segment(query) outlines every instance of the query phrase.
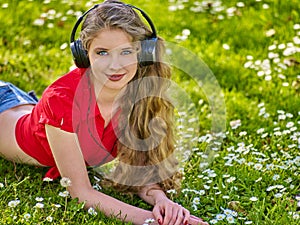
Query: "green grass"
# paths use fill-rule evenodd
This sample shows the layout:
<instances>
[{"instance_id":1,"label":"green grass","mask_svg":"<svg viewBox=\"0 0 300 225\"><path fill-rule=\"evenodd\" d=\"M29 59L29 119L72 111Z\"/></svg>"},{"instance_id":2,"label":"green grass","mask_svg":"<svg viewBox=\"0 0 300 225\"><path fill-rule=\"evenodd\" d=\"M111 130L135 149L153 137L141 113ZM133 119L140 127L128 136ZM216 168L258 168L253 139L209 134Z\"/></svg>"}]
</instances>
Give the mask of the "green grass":
<instances>
[{"instance_id":1,"label":"green grass","mask_svg":"<svg viewBox=\"0 0 300 225\"><path fill-rule=\"evenodd\" d=\"M244 2L244 7L237 7L238 1L223 1L224 10L214 13L213 7L208 7L200 12L191 11L197 1L159 1L139 0L130 2L144 9L152 18L160 35L167 41L194 53L193 61L184 65L184 69L191 72L197 67L194 55L202 59L211 71L224 95L226 110L226 128L222 132L222 138L211 133L211 126L213 109L205 91L196 83L191 81L191 75L175 68L173 79L188 95L193 105L187 114L180 114L181 138L180 146L190 154L187 160L180 162L185 174L181 193L173 194L170 190L170 196L193 213L213 223L218 216L219 220L217 224L226 224L230 223L221 214L228 209L234 210L234 224L253 224L266 225L299 224L299 212L296 212L296 203L294 196L300 192L300 156L299 152L300 144L300 51L286 55L287 47L292 44L300 49L300 29L294 24L300 24L300 6L297 0L284 1L280 0L259 1L251 0ZM74 12L87 10L87 1L42 1L14 1L7 1L8 8L3 0L0 5L1 28L0 45L0 79L12 82L27 91L34 89L40 97L46 86L68 71L72 63L72 58L68 47L60 49L69 41L70 33L76 19ZM104 217L101 213L92 215L83 210L83 206L67 197L61 197L59 193L65 191L58 182L45 182L41 180L45 170L25 165L15 165L0 158L0 224L123 224L117 220ZM131 204L146 208L151 207L138 198L120 194L109 189L103 191ZM190 33L186 40L180 40L175 36L182 35L183 29L188 29ZM45 12L44 25L38 26L33 24L40 16ZM267 59L271 62L264 64L270 67L271 74L260 63ZM38 197L42 198L43 208L36 208ZM277 60L270 59L270 53L278 53ZM240 120L240 125L232 128L232 121ZM227 10L236 7L232 16L228 16ZM19 200L17 207L10 207L13 200ZM174 56L189 59L189 55L179 54ZM208 83L206 87L211 91L215 86ZM271 29L275 31L274 35L265 35ZM178 7L173 11L169 10L170 5ZM183 5L183 9L178 6Z\"/></svg>"}]
</instances>

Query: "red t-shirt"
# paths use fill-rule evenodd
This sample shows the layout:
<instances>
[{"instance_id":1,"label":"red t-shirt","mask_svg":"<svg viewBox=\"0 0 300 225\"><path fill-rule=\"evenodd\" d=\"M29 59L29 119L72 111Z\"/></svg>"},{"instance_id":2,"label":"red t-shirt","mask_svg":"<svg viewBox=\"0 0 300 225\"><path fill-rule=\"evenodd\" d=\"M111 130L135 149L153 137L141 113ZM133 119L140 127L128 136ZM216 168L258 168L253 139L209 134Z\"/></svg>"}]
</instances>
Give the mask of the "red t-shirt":
<instances>
[{"instance_id":1,"label":"red t-shirt","mask_svg":"<svg viewBox=\"0 0 300 225\"><path fill-rule=\"evenodd\" d=\"M23 151L37 160L43 165L52 167L45 176L54 179L58 177L59 175L46 135L45 128L45 124L60 128L65 131L77 134L79 142L86 164L90 166L96 166L110 161L116 157L117 151L116 145L117 141L116 132L116 121L118 116L118 112L106 127L104 127L104 120L101 115L97 104L93 86L90 82L88 74L86 69L78 69L78 68L63 76L56 81L45 90L40 100L33 109L31 114L25 115L18 120L16 127L16 140Z\"/></svg>"}]
</instances>

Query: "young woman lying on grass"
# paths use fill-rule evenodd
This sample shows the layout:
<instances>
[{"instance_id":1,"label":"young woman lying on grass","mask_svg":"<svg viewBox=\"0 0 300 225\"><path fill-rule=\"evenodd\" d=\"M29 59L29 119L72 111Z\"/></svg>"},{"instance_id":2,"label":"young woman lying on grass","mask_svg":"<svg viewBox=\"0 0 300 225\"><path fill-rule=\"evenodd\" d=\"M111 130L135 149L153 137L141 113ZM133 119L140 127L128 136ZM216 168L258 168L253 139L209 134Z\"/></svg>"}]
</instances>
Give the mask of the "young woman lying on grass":
<instances>
[{"instance_id":1,"label":"young woman lying on grass","mask_svg":"<svg viewBox=\"0 0 300 225\"><path fill-rule=\"evenodd\" d=\"M172 128L173 108L171 103L163 97L170 77L170 68L161 62L164 48L162 39L156 36L155 28L145 13L140 8L115 1L107 1L94 7L83 15L73 29L72 36L85 15L79 40L72 40L71 47L77 68L58 79L47 88L39 101L11 84L0 81L0 153L9 160L41 166L51 167L45 176L54 179L60 176L69 178L71 182L68 190L73 198L78 198L80 202L85 202L86 209L92 207L103 212L108 216L117 216L120 220L133 222L135 224L143 224L146 219L151 218L155 219L154 224L173 225L199 224L204 225L208 223L190 214L188 210L167 198L164 191L178 187L177 161L174 156L174 140ZM118 158L119 163L112 176L113 186L124 191L136 192L141 198L153 206L153 210L149 211L127 204L92 188L87 171L87 166L99 166L112 160ZM140 11L150 24L151 30L143 22L136 11Z\"/></svg>"}]
</instances>

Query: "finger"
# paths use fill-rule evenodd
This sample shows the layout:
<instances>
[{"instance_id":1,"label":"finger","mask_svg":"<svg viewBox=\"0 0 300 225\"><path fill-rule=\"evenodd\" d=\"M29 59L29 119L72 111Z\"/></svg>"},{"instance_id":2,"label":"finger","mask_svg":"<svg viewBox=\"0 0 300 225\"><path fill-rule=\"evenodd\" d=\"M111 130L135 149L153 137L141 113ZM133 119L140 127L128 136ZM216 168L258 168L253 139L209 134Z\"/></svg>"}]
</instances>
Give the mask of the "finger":
<instances>
[{"instance_id":1,"label":"finger","mask_svg":"<svg viewBox=\"0 0 300 225\"><path fill-rule=\"evenodd\" d=\"M154 207L152 211L154 217L157 222L161 225L163 224L163 216L164 216L161 211L159 207Z\"/></svg>"},{"instance_id":2,"label":"finger","mask_svg":"<svg viewBox=\"0 0 300 225\"><path fill-rule=\"evenodd\" d=\"M179 206L179 210L177 212L177 217L175 222L174 225L181 225L182 223L185 224L183 223L185 218L184 217L183 207Z\"/></svg>"},{"instance_id":3,"label":"finger","mask_svg":"<svg viewBox=\"0 0 300 225\"><path fill-rule=\"evenodd\" d=\"M174 207L173 205L170 207L166 207L165 212L164 218L163 225L173 225L176 220L177 214L177 209L175 212Z\"/></svg>"},{"instance_id":4,"label":"finger","mask_svg":"<svg viewBox=\"0 0 300 225\"><path fill-rule=\"evenodd\" d=\"M190 217L196 220L200 220L202 221L204 220L200 218L193 215L190 216Z\"/></svg>"},{"instance_id":5,"label":"finger","mask_svg":"<svg viewBox=\"0 0 300 225\"><path fill-rule=\"evenodd\" d=\"M184 214L184 224L183 222L184 225L188 224L188 222L190 218L191 215L190 214L189 210L188 210L184 208L183 212Z\"/></svg>"},{"instance_id":6,"label":"finger","mask_svg":"<svg viewBox=\"0 0 300 225\"><path fill-rule=\"evenodd\" d=\"M200 225L210 225L206 222L200 222Z\"/></svg>"},{"instance_id":7,"label":"finger","mask_svg":"<svg viewBox=\"0 0 300 225\"><path fill-rule=\"evenodd\" d=\"M205 222L201 219L197 217L193 216L191 216L189 222L191 225L210 225L206 222Z\"/></svg>"}]
</instances>

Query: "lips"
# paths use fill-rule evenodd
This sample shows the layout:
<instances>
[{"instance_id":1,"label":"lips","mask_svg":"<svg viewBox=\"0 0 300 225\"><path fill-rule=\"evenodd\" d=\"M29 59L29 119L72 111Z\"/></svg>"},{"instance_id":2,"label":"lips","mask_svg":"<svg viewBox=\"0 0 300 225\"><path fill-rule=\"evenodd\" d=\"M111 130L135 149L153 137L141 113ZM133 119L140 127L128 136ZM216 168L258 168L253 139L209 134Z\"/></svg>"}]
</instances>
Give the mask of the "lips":
<instances>
[{"instance_id":1,"label":"lips","mask_svg":"<svg viewBox=\"0 0 300 225\"><path fill-rule=\"evenodd\" d=\"M109 80L114 81L118 81L122 79L125 75L125 73L123 74L114 74L110 75L106 74L106 76L107 76Z\"/></svg>"}]
</instances>

